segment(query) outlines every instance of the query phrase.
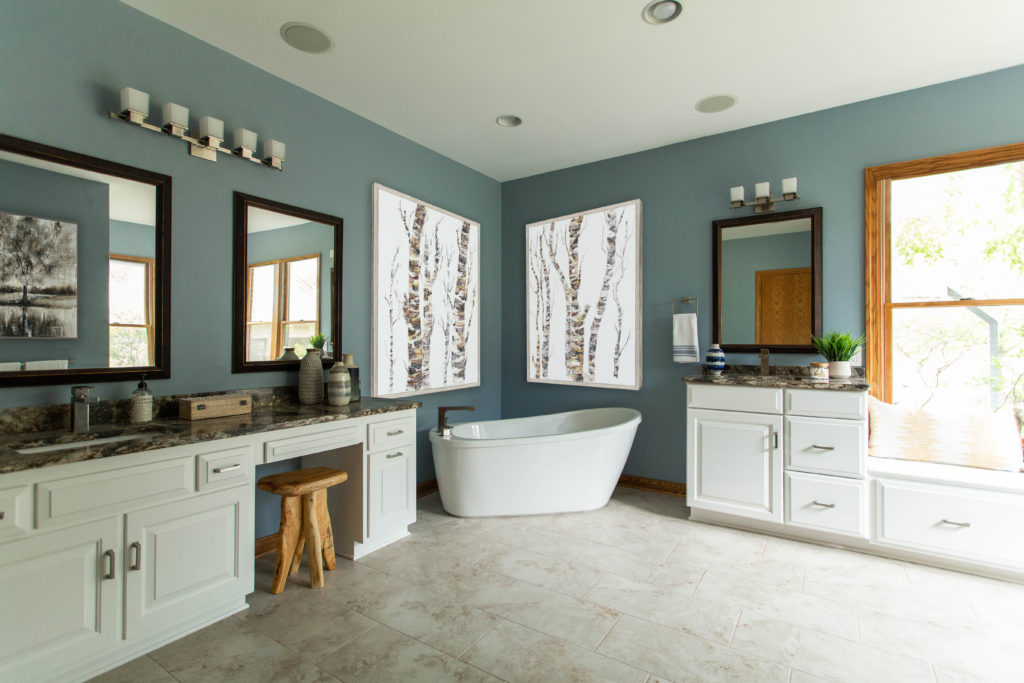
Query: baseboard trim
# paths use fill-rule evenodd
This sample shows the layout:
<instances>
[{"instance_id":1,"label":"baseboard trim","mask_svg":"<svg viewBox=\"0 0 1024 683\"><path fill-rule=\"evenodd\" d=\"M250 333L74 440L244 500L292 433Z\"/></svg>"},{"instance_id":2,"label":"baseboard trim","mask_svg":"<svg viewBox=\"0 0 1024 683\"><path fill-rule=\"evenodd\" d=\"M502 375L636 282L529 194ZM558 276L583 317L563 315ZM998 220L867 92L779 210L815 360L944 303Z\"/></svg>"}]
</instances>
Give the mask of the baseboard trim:
<instances>
[{"instance_id":1,"label":"baseboard trim","mask_svg":"<svg viewBox=\"0 0 1024 683\"><path fill-rule=\"evenodd\" d=\"M416 484L417 486L416 498L421 498L438 491L438 483L436 478Z\"/></svg>"},{"instance_id":2,"label":"baseboard trim","mask_svg":"<svg viewBox=\"0 0 1024 683\"><path fill-rule=\"evenodd\" d=\"M622 474L619 479L618 485L631 488L649 491L681 497L685 497L686 493L686 487L685 483L673 482L665 480Z\"/></svg>"},{"instance_id":3,"label":"baseboard trim","mask_svg":"<svg viewBox=\"0 0 1024 683\"><path fill-rule=\"evenodd\" d=\"M257 538L254 545L255 551L255 557L259 557L276 552L280 545L280 533L278 532L263 537Z\"/></svg>"}]
</instances>

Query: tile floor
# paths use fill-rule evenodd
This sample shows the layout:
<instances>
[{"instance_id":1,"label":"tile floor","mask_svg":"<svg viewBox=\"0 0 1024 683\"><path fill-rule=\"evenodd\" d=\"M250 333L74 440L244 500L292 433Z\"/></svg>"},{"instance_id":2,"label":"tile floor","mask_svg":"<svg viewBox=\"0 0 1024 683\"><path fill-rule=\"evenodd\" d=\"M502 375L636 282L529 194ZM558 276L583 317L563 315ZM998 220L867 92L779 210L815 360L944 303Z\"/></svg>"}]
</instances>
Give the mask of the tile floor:
<instances>
[{"instance_id":1,"label":"tile floor","mask_svg":"<svg viewBox=\"0 0 1024 683\"><path fill-rule=\"evenodd\" d=\"M619 487L608 506L595 512L519 518L461 519L445 515L436 494L419 500L419 516L410 536L355 563L341 560L321 591L309 590L305 566L278 597L267 593L273 570L273 556L257 560L256 592L249 597L250 609L133 661L95 680L113 681L637 681L913 681L933 683L1024 680L1024 586L688 521L681 498Z\"/></svg>"}]
</instances>

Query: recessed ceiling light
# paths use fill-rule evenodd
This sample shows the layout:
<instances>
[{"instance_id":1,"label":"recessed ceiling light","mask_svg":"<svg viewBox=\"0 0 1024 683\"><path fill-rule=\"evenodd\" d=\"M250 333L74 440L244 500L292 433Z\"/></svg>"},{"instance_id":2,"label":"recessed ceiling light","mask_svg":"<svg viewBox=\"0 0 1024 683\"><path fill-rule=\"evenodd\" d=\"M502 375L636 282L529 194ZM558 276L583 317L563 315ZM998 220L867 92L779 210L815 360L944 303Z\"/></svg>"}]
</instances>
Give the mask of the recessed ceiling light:
<instances>
[{"instance_id":1,"label":"recessed ceiling light","mask_svg":"<svg viewBox=\"0 0 1024 683\"><path fill-rule=\"evenodd\" d=\"M719 94L703 98L696 103L695 108L698 112L705 113L716 113L724 111L735 105L737 101L737 96L726 94Z\"/></svg>"},{"instance_id":2,"label":"recessed ceiling light","mask_svg":"<svg viewBox=\"0 0 1024 683\"><path fill-rule=\"evenodd\" d=\"M316 54L328 52L333 48L334 42L332 38L322 30L309 24L300 22L288 22L281 26L280 35L287 44L300 51Z\"/></svg>"},{"instance_id":3,"label":"recessed ceiling light","mask_svg":"<svg viewBox=\"0 0 1024 683\"><path fill-rule=\"evenodd\" d=\"M502 115L496 118L496 122L499 126L506 127L516 127L522 124L522 120L520 117L513 115Z\"/></svg>"},{"instance_id":4,"label":"recessed ceiling light","mask_svg":"<svg viewBox=\"0 0 1024 683\"><path fill-rule=\"evenodd\" d=\"M664 24L670 22L678 17L683 12L683 3L678 0L653 0L644 7L642 13L642 17L645 22L654 25Z\"/></svg>"}]
</instances>

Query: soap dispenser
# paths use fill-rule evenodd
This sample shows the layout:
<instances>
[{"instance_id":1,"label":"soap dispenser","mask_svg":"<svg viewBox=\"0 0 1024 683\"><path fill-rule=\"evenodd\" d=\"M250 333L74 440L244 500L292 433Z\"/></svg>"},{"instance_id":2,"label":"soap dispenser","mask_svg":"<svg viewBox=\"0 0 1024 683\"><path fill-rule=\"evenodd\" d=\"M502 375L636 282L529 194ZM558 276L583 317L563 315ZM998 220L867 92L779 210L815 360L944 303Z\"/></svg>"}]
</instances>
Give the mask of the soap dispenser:
<instances>
[{"instance_id":1,"label":"soap dispenser","mask_svg":"<svg viewBox=\"0 0 1024 683\"><path fill-rule=\"evenodd\" d=\"M131 423L144 423L152 420L152 416L153 394L148 388L145 382L145 375L143 375L136 390L132 393L131 402L131 412L130 419Z\"/></svg>"}]
</instances>

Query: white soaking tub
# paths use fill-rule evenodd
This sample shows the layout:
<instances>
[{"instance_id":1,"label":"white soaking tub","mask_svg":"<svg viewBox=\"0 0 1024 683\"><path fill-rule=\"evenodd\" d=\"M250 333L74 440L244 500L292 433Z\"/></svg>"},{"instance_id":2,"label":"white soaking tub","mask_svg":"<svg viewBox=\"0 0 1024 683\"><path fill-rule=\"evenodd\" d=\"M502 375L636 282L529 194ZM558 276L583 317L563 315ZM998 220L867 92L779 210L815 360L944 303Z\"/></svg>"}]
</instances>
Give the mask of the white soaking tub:
<instances>
[{"instance_id":1,"label":"white soaking tub","mask_svg":"<svg viewBox=\"0 0 1024 683\"><path fill-rule=\"evenodd\" d=\"M462 423L453 426L451 438L442 438L434 428L430 433L434 463L443 507L452 515L464 517L527 515L592 510L602 507L608 502L627 459L641 416L638 411L627 408L597 408L525 418Z\"/></svg>"}]
</instances>

